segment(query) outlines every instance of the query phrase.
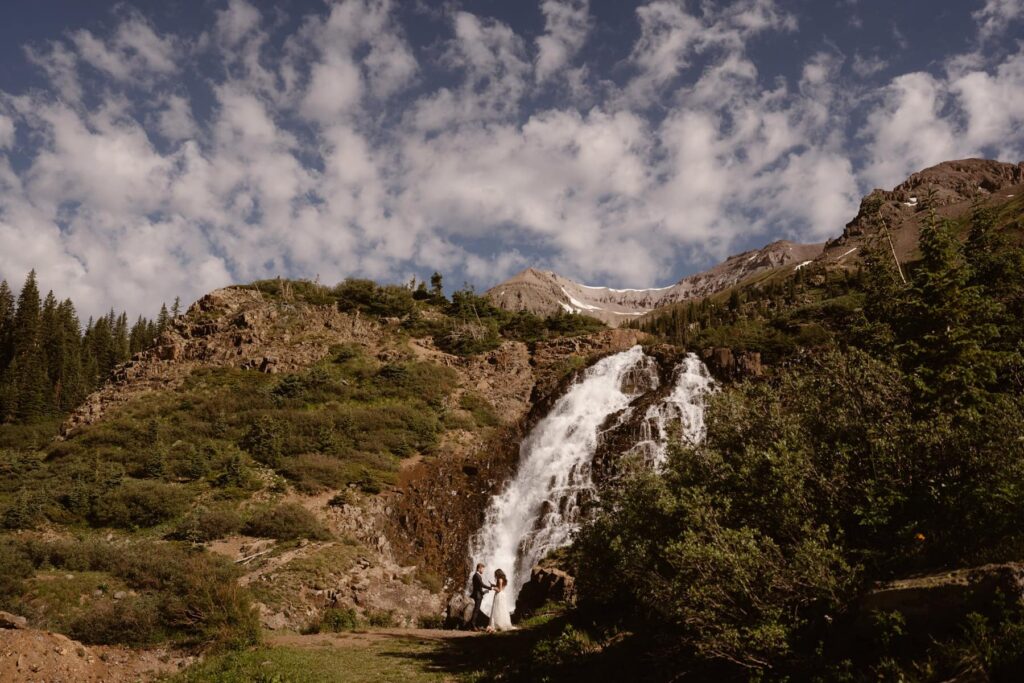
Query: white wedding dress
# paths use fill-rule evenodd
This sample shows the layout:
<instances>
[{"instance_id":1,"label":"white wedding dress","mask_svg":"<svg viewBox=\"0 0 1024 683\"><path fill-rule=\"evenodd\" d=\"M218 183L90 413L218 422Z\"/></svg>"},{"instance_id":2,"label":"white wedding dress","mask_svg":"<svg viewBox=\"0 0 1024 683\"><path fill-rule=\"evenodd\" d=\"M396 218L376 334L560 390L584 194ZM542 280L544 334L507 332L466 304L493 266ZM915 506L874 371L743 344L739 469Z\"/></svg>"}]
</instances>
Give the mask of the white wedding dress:
<instances>
[{"instance_id":1,"label":"white wedding dress","mask_svg":"<svg viewBox=\"0 0 1024 683\"><path fill-rule=\"evenodd\" d=\"M507 587L507 583L501 590L496 590L491 608L490 619L490 627L497 631L507 631L513 629L511 621Z\"/></svg>"}]
</instances>

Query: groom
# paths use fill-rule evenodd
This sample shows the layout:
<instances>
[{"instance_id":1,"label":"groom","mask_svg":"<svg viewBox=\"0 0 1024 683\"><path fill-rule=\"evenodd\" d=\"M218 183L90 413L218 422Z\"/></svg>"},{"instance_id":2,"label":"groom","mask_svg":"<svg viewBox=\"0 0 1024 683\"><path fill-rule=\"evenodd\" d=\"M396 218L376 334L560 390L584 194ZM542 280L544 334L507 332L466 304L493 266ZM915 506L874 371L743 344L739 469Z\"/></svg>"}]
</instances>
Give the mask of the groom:
<instances>
[{"instance_id":1,"label":"groom","mask_svg":"<svg viewBox=\"0 0 1024 683\"><path fill-rule=\"evenodd\" d=\"M483 563L477 563L475 572L472 576L472 589L470 595L474 603L474 607L470 621L470 627L474 630L479 630L479 621L482 613L481 608L481 603L486 592L492 589L490 586L485 586L483 577L485 566Z\"/></svg>"}]
</instances>

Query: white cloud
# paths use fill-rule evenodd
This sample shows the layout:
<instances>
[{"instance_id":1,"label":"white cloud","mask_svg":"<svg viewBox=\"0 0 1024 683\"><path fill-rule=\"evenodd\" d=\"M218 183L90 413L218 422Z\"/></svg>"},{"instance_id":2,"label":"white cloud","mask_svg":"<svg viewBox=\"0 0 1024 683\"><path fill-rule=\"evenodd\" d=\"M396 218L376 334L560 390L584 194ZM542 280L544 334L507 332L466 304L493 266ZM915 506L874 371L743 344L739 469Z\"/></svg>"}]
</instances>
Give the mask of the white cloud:
<instances>
[{"instance_id":1,"label":"white cloud","mask_svg":"<svg viewBox=\"0 0 1024 683\"><path fill-rule=\"evenodd\" d=\"M589 0L544 0L541 4L541 10L545 18L545 33L536 39L537 51L535 74L537 82L544 82L564 68L584 44L590 28L589 7Z\"/></svg>"},{"instance_id":2,"label":"white cloud","mask_svg":"<svg viewBox=\"0 0 1024 683\"><path fill-rule=\"evenodd\" d=\"M217 12L216 30L219 38L228 48L236 45L248 35L258 29L261 19L260 11L245 0L228 0L227 7Z\"/></svg>"},{"instance_id":3,"label":"white cloud","mask_svg":"<svg viewBox=\"0 0 1024 683\"><path fill-rule=\"evenodd\" d=\"M15 126L14 122L10 117L0 114L0 149L10 148L14 144L15 136Z\"/></svg>"},{"instance_id":4,"label":"white cloud","mask_svg":"<svg viewBox=\"0 0 1024 683\"><path fill-rule=\"evenodd\" d=\"M1024 17L1024 0L985 0L984 6L973 13L973 17L978 24L979 36L982 40L990 39L1007 31L1010 25Z\"/></svg>"},{"instance_id":5,"label":"white cloud","mask_svg":"<svg viewBox=\"0 0 1024 683\"><path fill-rule=\"evenodd\" d=\"M126 80L145 77L155 74L168 74L176 71L175 50L173 41L156 33L146 20L136 14L121 23L109 42L99 38L87 30L80 30L71 34L71 40L82 60L117 80Z\"/></svg>"},{"instance_id":6,"label":"white cloud","mask_svg":"<svg viewBox=\"0 0 1024 683\"><path fill-rule=\"evenodd\" d=\"M147 314L178 293L188 300L222 284L284 274L333 281L355 274L395 281L436 269L484 287L527 265L542 265L588 281L623 286L653 286L760 238L822 239L840 232L866 185L892 186L912 171L950 157L986 153L1019 159L1024 138L1024 52L991 57L980 50L946 58L943 73L898 74L877 88L869 78L888 66L880 58L855 54L848 63L836 50L808 51L794 77L768 79L752 57L752 41L786 38L797 20L770 0L709 3L651 0L636 11L637 40L620 54L614 82L578 63L594 22L585 0L538 0L545 31L531 41L500 21L447 7L432 16L446 22L448 34L426 47L413 47L388 0L342 0L285 28L244 0L225 0L209 33L194 38L164 34L140 15L117 10L120 21L107 32L78 30L27 51L45 84L25 94L0 96L0 276L19 282L30 267L38 267L45 286L73 296L86 313L102 313L112 305ZM214 67L196 79L185 76L207 64ZM15 129L19 143L19 163L12 162Z\"/></svg>"},{"instance_id":7,"label":"white cloud","mask_svg":"<svg viewBox=\"0 0 1024 683\"><path fill-rule=\"evenodd\" d=\"M358 104L362 93L362 78L358 67L347 57L340 55L333 55L313 66L310 82L301 106L303 114L312 119L325 123L335 120Z\"/></svg>"},{"instance_id":8,"label":"white cloud","mask_svg":"<svg viewBox=\"0 0 1024 683\"><path fill-rule=\"evenodd\" d=\"M639 71L627 88L628 97L637 104L644 104L691 66L695 57L721 51L733 57L744 52L748 41L764 31L788 32L796 29L797 24L794 16L780 9L774 0L744 0L720 5L705 3L700 5L701 14L691 14L684 3L677 0L655 0L639 7L636 11L641 33L633 48L630 60Z\"/></svg>"},{"instance_id":9,"label":"white cloud","mask_svg":"<svg viewBox=\"0 0 1024 683\"><path fill-rule=\"evenodd\" d=\"M165 107L158 115L156 126L158 132L170 141L180 141L197 135L198 129L193 117L189 101L181 95L172 94L167 97Z\"/></svg>"},{"instance_id":10,"label":"white cloud","mask_svg":"<svg viewBox=\"0 0 1024 683\"><path fill-rule=\"evenodd\" d=\"M857 53L852 62L851 67L855 74L863 78L867 78L876 74L888 67L888 62L879 56L875 55L867 56Z\"/></svg>"},{"instance_id":11,"label":"white cloud","mask_svg":"<svg viewBox=\"0 0 1024 683\"><path fill-rule=\"evenodd\" d=\"M884 89L882 104L868 116L865 132L870 139L869 148L870 162L862 175L876 187L886 187L896 184L914 170L920 169L936 161L956 157L957 145L952 124L941 115L944 95L943 84L931 75L923 72L916 72L897 77Z\"/></svg>"}]
</instances>

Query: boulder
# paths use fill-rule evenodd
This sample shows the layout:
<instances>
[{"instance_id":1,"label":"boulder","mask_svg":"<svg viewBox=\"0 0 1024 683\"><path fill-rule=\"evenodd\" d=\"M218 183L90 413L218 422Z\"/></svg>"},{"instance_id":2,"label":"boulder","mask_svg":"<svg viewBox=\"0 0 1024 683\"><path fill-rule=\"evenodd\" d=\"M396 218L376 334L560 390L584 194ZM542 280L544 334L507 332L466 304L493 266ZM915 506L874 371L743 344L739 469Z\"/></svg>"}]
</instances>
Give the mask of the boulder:
<instances>
[{"instance_id":1,"label":"boulder","mask_svg":"<svg viewBox=\"0 0 1024 683\"><path fill-rule=\"evenodd\" d=\"M935 634L956 627L969 612L990 613L997 601L1021 603L1024 599L1024 563L1002 563L945 572L898 580L879 585L861 600L860 609L867 628L870 614L877 612L900 612L911 630Z\"/></svg>"},{"instance_id":2,"label":"boulder","mask_svg":"<svg viewBox=\"0 0 1024 683\"><path fill-rule=\"evenodd\" d=\"M27 628L27 618L4 611L0 611L0 629L23 629Z\"/></svg>"},{"instance_id":3,"label":"boulder","mask_svg":"<svg viewBox=\"0 0 1024 683\"><path fill-rule=\"evenodd\" d=\"M517 621L527 617L548 602L562 602L572 604L575 600L575 581L573 577L562 570L537 566L531 572L531 578L522 588L516 601L515 614Z\"/></svg>"}]
</instances>

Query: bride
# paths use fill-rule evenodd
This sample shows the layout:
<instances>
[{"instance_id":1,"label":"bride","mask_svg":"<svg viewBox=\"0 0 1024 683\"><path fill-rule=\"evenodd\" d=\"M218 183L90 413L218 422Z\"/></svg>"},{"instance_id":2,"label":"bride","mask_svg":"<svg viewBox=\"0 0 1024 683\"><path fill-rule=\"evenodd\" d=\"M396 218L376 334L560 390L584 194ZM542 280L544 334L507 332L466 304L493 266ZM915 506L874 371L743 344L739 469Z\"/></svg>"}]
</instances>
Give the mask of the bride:
<instances>
[{"instance_id":1,"label":"bride","mask_svg":"<svg viewBox=\"0 0 1024 683\"><path fill-rule=\"evenodd\" d=\"M491 610L489 631L505 631L513 629L510 615L509 600L507 588L508 582L505 574L500 568L495 571L494 597Z\"/></svg>"}]
</instances>

